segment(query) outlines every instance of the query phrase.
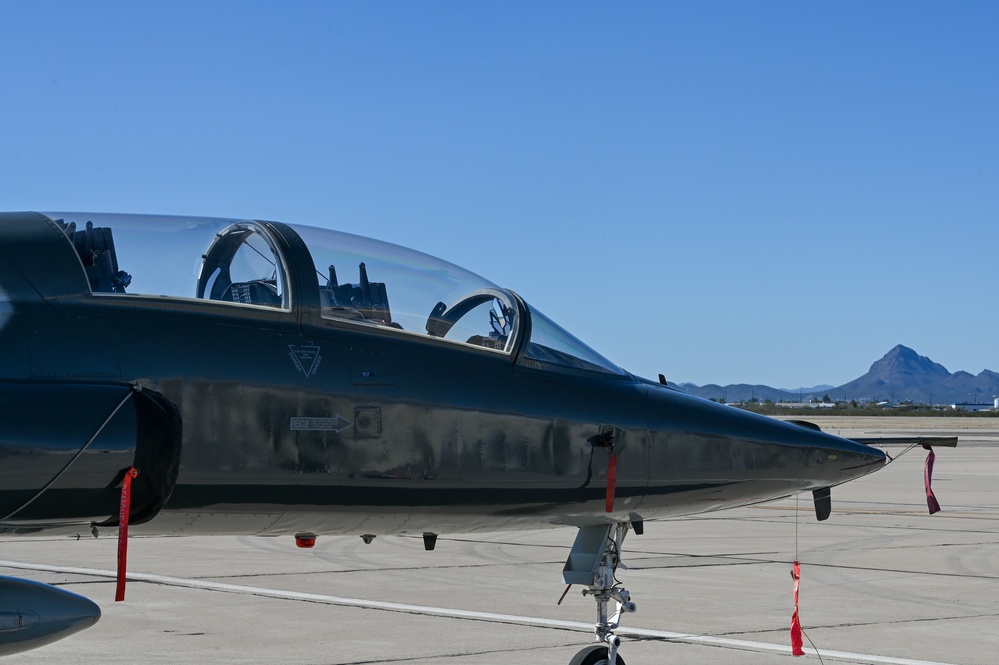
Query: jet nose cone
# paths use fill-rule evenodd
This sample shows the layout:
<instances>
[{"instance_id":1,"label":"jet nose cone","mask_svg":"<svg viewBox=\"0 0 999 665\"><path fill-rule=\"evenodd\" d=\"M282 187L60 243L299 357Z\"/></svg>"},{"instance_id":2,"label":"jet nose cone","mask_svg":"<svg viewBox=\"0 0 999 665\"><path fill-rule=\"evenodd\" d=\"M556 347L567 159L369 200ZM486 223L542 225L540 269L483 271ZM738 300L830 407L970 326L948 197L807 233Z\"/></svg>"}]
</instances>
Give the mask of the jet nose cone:
<instances>
[{"instance_id":1,"label":"jet nose cone","mask_svg":"<svg viewBox=\"0 0 999 665\"><path fill-rule=\"evenodd\" d=\"M887 457L884 451L870 446L845 439L839 439L843 442L836 453L829 453L830 459L834 456L840 457L840 473L844 480L858 477L879 469L887 463Z\"/></svg>"},{"instance_id":2,"label":"jet nose cone","mask_svg":"<svg viewBox=\"0 0 999 665\"><path fill-rule=\"evenodd\" d=\"M94 625L100 619L101 611L98 605L85 597L42 583L16 578L0 577L0 657L40 647Z\"/></svg>"},{"instance_id":3,"label":"jet nose cone","mask_svg":"<svg viewBox=\"0 0 999 665\"><path fill-rule=\"evenodd\" d=\"M809 423L790 421L795 426L809 430L808 436L801 436L801 442L810 447L811 451L806 463L808 467L825 469L832 484L836 484L860 477L883 467L887 462L887 457L884 451L861 443L822 432Z\"/></svg>"}]
</instances>

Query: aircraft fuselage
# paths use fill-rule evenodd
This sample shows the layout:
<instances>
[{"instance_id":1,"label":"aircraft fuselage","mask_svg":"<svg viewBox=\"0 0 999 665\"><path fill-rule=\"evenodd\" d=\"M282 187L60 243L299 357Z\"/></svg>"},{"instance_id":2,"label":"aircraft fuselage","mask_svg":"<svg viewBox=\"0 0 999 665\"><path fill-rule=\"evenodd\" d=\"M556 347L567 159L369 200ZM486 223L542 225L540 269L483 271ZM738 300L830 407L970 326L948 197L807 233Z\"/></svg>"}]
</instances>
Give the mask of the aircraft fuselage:
<instances>
[{"instance_id":1,"label":"aircraft fuselage","mask_svg":"<svg viewBox=\"0 0 999 665\"><path fill-rule=\"evenodd\" d=\"M322 285L324 274L290 226L266 224L285 273L277 281L285 305L272 307L212 299L217 288L204 281L192 297L94 290L95 280L68 236L49 216L20 213L0 215L0 396L6 413L0 431L0 518L0 531L27 533L40 529L89 530L92 523L115 526L121 475L131 465L139 470L132 515L145 533L325 534L379 534L516 529L657 519L735 507L835 485L880 468L886 459L879 450L819 432L706 401L625 373L567 365L557 354L529 350L533 326L542 322L520 298L510 293L503 308L519 327L490 342L479 335L462 344L438 338L431 311L424 332L387 324L369 303L342 317L343 306L323 309L324 288L335 296L336 279ZM19 510L99 431L97 438L50 488ZM612 454L616 465L608 507L608 477ZM124 268L129 258L119 245L117 260Z\"/></svg>"}]
</instances>

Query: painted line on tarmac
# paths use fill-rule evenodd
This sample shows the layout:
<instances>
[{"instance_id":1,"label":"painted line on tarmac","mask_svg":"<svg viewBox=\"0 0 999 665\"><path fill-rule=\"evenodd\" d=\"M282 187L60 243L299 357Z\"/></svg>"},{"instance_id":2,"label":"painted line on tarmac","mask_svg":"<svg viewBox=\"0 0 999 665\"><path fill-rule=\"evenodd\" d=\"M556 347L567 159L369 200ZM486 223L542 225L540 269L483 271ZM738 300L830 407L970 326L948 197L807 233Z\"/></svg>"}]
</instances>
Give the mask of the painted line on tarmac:
<instances>
[{"instance_id":1,"label":"painted line on tarmac","mask_svg":"<svg viewBox=\"0 0 999 665\"><path fill-rule=\"evenodd\" d=\"M433 616L562 629L592 633L594 624L549 619L397 603L273 589L142 573L128 573L127 577L129 581L271 598ZM614 631L620 635L663 639L670 641L764 652L789 653L789 645L647 629L622 627ZM953 665L946 663L839 651L821 650L821 658L880 665ZM0 560L0 566L17 569L80 575L116 579L115 571L8 561ZM805 648L806 655L818 655L814 649Z\"/></svg>"}]
</instances>

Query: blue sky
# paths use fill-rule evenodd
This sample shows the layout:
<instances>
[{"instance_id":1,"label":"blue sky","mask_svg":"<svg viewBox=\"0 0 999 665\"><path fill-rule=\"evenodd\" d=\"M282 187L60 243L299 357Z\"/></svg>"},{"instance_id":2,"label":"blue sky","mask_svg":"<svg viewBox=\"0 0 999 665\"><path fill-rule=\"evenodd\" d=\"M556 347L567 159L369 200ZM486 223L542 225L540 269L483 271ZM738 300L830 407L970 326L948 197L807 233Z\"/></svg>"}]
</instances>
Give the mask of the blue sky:
<instances>
[{"instance_id":1,"label":"blue sky","mask_svg":"<svg viewBox=\"0 0 999 665\"><path fill-rule=\"evenodd\" d=\"M787 387L851 381L898 342L955 370L999 369L996 255L999 235L999 6L992 2L296 2L9 2L0 3L0 209L83 210L257 217L336 228L408 245L462 265L519 293L606 356L635 373L698 383L750 382Z\"/></svg>"}]
</instances>

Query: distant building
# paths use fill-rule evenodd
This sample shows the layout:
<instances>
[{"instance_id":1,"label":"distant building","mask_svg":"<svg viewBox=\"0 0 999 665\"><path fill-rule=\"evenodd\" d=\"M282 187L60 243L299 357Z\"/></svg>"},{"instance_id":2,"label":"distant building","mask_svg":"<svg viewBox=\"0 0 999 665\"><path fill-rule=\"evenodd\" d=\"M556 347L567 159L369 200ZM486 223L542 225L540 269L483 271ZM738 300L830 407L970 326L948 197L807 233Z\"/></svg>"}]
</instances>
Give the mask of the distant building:
<instances>
[{"instance_id":1,"label":"distant building","mask_svg":"<svg viewBox=\"0 0 999 665\"><path fill-rule=\"evenodd\" d=\"M950 407L952 410L973 412L999 410L999 398L995 398L994 403L967 403L969 402L951 404Z\"/></svg>"},{"instance_id":2,"label":"distant building","mask_svg":"<svg viewBox=\"0 0 999 665\"><path fill-rule=\"evenodd\" d=\"M813 409L822 408L829 408L837 406L835 402L778 402L775 406L787 408L809 408Z\"/></svg>"}]
</instances>

